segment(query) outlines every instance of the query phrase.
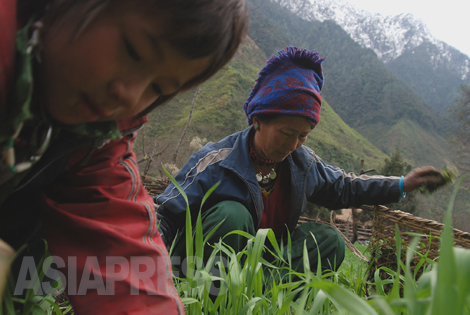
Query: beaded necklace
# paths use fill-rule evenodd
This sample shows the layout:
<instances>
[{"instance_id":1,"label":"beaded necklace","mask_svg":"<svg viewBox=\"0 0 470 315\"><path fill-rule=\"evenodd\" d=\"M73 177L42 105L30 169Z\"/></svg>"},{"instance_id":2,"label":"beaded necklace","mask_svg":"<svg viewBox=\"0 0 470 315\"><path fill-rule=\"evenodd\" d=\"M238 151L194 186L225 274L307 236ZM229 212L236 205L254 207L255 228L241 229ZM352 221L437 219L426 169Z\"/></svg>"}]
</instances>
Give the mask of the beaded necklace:
<instances>
[{"instance_id":1,"label":"beaded necklace","mask_svg":"<svg viewBox=\"0 0 470 315\"><path fill-rule=\"evenodd\" d=\"M277 165L275 161L264 159L258 156L255 150L254 149L253 143L253 139L254 138L250 139L250 156L255 162L257 166L259 171L256 175L257 181L261 184L266 184L273 180L275 180L277 176L275 169ZM271 166L271 169L269 173L265 173L260 169L260 165L267 166Z\"/></svg>"}]
</instances>

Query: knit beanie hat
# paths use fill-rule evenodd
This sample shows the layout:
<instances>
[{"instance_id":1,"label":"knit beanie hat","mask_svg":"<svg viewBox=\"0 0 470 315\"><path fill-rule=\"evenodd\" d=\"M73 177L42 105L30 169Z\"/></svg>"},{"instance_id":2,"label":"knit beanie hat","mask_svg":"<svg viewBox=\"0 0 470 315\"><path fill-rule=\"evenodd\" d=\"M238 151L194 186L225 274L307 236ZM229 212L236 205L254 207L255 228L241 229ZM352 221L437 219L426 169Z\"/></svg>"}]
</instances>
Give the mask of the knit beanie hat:
<instances>
[{"instance_id":1,"label":"knit beanie hat","mask_svg":"<svg viewBox=\"0 0 470 315\"><path fill-rule=\"evenodd\" d=\"M325 58L318 58L318 52L312 50L300 49L292 46L278 52L279 56L274 55L267 61L267 65L261 70L250 95L244 105L245 114L248 118L248 123L252 125L252 115L275 114L281 114L305 117L314 120L317 125L319 123L321 106L321 99L320 92L323 86L324 79L321 64Z\"/></svg>"}]
</instances>

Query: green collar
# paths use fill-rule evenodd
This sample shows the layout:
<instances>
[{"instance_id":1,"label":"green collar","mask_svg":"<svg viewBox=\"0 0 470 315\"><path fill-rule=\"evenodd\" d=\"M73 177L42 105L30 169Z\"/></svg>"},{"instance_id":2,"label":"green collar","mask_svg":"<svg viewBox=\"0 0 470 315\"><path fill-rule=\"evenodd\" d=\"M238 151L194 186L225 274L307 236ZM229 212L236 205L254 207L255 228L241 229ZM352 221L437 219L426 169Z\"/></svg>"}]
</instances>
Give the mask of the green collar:
<instances>
[{"instance_id":1,"label":"green collar","mask_svg":"<svg viewBox=\"0 0 470 315\"><path fill-rule=\"evenodd\" d=\"M73 125L56 124L62 129L68 130L78 135L95 137L103 139L107 139L112 140L116 139L121 138L121 133L117 126L117 123L114 121L107 122L101 122L85 123Z\"/></svg>"}]
</instances>

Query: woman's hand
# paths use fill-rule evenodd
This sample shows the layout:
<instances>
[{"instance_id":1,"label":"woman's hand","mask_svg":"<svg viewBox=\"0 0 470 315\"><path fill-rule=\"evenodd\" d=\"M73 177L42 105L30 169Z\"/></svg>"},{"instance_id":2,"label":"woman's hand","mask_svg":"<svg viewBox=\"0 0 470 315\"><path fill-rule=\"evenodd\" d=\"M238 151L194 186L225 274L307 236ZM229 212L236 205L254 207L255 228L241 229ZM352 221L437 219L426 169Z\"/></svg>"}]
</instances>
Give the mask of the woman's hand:
<instances>
[{"instance_id":1,"label":"woman's hand","mask_svg":"<svg viewBox=\"0 0 470 315\"><path fill-rule=\"evenodd\" d=\"M412 170L409 174L404 177L403 188L403 192L409 192L413 191L421 186L425 184L430 188L434 190L446 183L445 179L443 175L437 168L430 166L425 166Z\"/></svg>"},{"instance_id":2,"label":"woman's hand","mask_svg":"<svg viewBox=\"0 0 470 315\"><path fill-rule=\"evenodd\" d=\"M10 267L11 258L14 256L14 250L6 243L0 239L0 302L1 302L3 294L4 288L6 284L7 279Z\"/></svg>"}]
</instances>

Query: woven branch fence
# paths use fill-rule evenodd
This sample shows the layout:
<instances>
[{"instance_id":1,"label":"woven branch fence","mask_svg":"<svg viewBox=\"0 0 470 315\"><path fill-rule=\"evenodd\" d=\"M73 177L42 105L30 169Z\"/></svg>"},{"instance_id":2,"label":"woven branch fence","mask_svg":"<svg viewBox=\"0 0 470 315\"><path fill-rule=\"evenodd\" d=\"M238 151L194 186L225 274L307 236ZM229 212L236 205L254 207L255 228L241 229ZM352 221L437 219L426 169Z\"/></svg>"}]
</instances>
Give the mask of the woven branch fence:
<instances>
[{"instance_id":1,"label":"woven branch fence","mask_svg":"<svg viewBox=\"0 0 470 315\"><path fill-rule=\"evenodd\" d=\"M148 176L142 175L141 177L143 182L144 188L148 191L149 195L153 197L163 193L167 186L171 183L170 180L165 180Z\"/></svg>"},{"instance_id":2,"label":"woven branch fence","mask_svg":"<svg viewBox=\"0 0 470 315\"><path fill-rule=\"evenodd\" d=\"M334 223L337 229L339 229L345 236L347 238L351 241L354 235L353 222L349 221L342 221L334 218ZM365 224L358 224L357 229L357 241L369 241L372 236L372 228ZM309 222L317 222L330 225L332 223L321 220L318 220L307 217L300 216L298 221L298 225Z\"/></svg>"},{"instance_id":3,"label":"woven branch fence","mask_svg":"<svg viewBox=\"0 0 470 315\"><path fill-rule=\"evenodd\" d=\"M393 210L383 206L362 206L361 208L366 211L374 211L374 216L372 234L370 241L371 257L373 261L367 278L372 280L376 270L382 267L386 267L392 270L397 270L397 259L395 233L395 225L399 227L402 248L401 259L405 264L406 251L410 243L416 234L420 235L420 241L416 249L416 253L411 262L411 268L415 273L417 279L422 273L423 269L415 270L416 267L422 256L434 261L438 260L439 256L440 238L444 225L436 221L426 219L414 216L412 214L397 210ZM464 232L457 229L453 229L454 235L454 245L470 249L470 233ZM389 278L385 271L379 270L382 279Z\"/></svg>"}]
</instances>

